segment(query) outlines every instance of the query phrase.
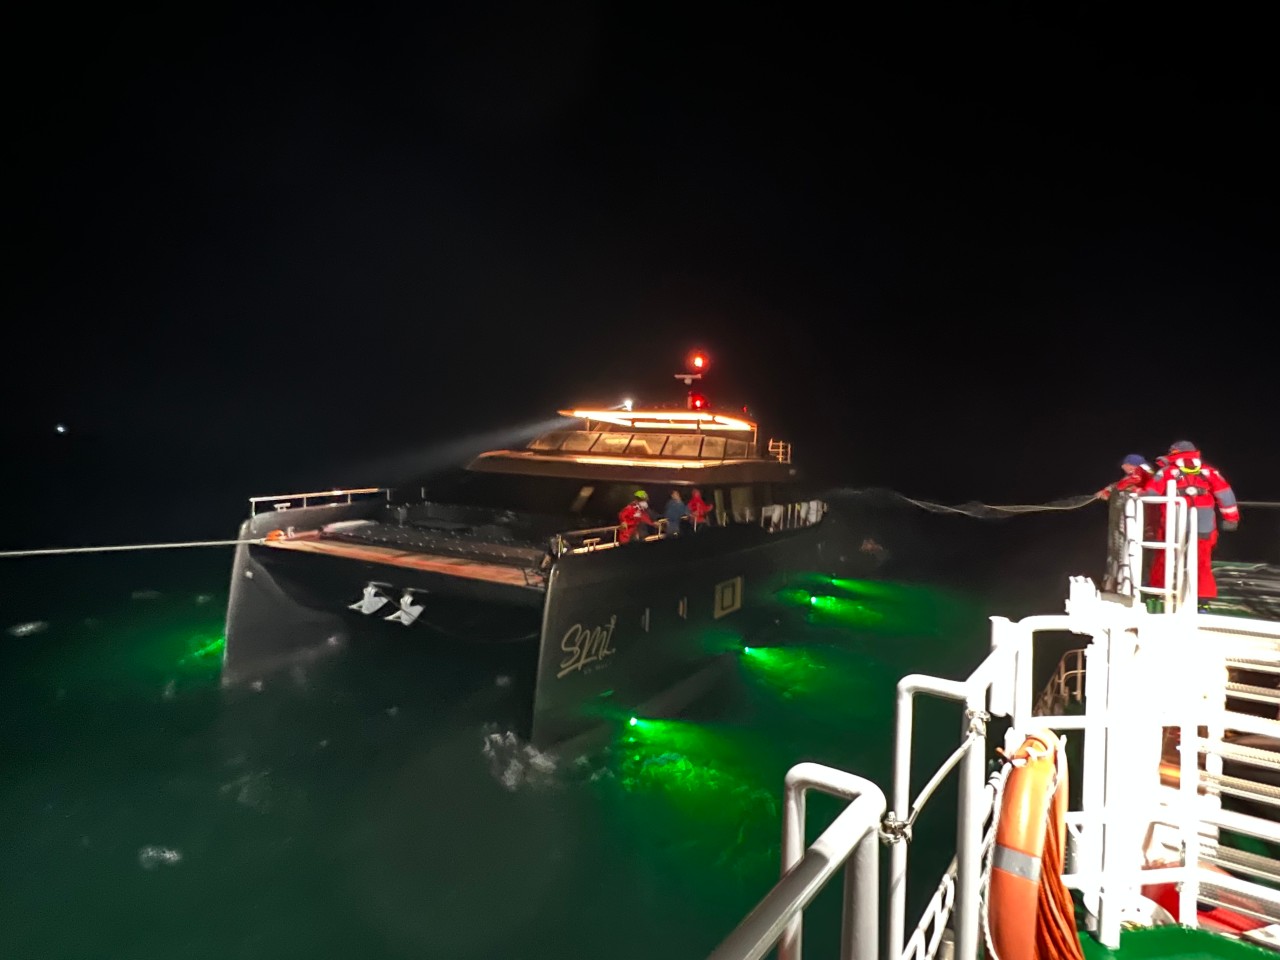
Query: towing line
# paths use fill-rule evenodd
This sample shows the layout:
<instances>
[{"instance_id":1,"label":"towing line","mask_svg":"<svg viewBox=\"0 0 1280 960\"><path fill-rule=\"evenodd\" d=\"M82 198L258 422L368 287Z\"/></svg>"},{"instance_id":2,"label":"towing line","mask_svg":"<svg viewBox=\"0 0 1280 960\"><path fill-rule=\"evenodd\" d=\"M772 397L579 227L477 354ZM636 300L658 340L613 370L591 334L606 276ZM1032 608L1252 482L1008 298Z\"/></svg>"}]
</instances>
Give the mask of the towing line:
<instances>
[{"instance_id":1,"label":"towing line","mask_svg":"<svg viewBox=\"0 0 1280 960\"><path fill-rule=\"evenodd\" d=\"M138 551L145 550L263 544L267 538L171 542L142 544L4 551L0 551L0 558L12 557L53 556L77 554ZM916 500L900 494L894 494L903 500L926 510L970 514L977 507L993 511L1012 513L1024 513L1053 510L1072 510L1081 508L1100 498L1096 494L1047 504L998 506L981 504L952 507L927 501ZM1241 506L1254 507L1278 507L1280 502L1239 501Z\"/></svg>"},{"instance_id":2,"label":"towing line","mask_svg":"<svg viewBox=\"0 0 1280 960\"><path fill-rule=\"evenodd\" d=\"M0 551L0 558L7 557L55 556L63 555L182 548L226 546L245 544L260 544L265 542L265 538L249 539L170 542L139 544L40 549L26 550Z\"/></svg>"}]
</instances>

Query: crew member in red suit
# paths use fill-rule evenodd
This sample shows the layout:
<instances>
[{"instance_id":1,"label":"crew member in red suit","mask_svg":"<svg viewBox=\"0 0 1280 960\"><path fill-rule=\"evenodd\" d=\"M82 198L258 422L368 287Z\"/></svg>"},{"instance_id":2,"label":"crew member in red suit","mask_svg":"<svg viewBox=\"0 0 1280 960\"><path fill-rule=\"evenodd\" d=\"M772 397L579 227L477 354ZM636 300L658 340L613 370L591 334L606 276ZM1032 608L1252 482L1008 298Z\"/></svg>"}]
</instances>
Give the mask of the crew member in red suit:
<instances>
[{"instance_id":1,"label":"crew member in red suit","mask_svg":"<svg viewBox=\"0 0 1280 960\"><path fill-rule=\"evenodd\" d=\"M1170 479L1175 483L1175 492L1196 508L1198 543L1198 592L1201 609L1205 606L1204 601L1217 597L1217 588L1211 565L1212 553L1219 536L1215 513L1222 513L1222 529L1229 532L1238 529L1239 513L1235 493L1219 469L1204 461L1198 448L1190 441L1179 441L1170 448L1166 464L1158 469L1147 487L1148 492L1164 494ZM1150 583L1154 586L1164 586L1164 551L1157 551L1152 564Z\"/></svg>"},{"instance_id":2,"label":"crew member in red suit","mask_svg":"<svg viewBox=\"0 0 1280 960\"><path fill-rule=\"evenodd\" d=\"M654 534L658 530L649 509L646 490L637 490L632 501L621 510L618 515L621 528L618 535L618 543L623 544L642 541L644 537Z\"/></svg>"},{"instance_id":3,"label":"crew member in red suit","mask_svg":"<svg viewBox=\"0 0 1280 960\"><path fill-rule=\"evenodd\" d=\"M1121 463L1121 468L1124 474L1120 480L1098 491L1097 496L1104 500L1108 500L1113 489L1117 492L1128 490L1140 492L1147 487L1154 475L1154 471L1141 454L1130 454L1125 457Z\"/></svg>"},{"instance_id":4,"label":"crew member in red suit","mask_svg":"<svg viewBox=\"0 0 1280 960\"><path fill-rule=\"evenodd\" d=\"M1099 490L1096 495L1104 501L1108 501L1113 491L1139 493L1148 492L1155 471L1141 454L1129 454L1121 461L1121 468L1124 474L1121 479ZM1162 529L1161 520L1161 511L1153 507L1149 507L1143 512L1144 520L1144 530L1143 539L1150 541L1160 538Z\"/></svg>"},{"instance_id":5,"label":"crew member in red suit","mask_svg":"<svg viewBox=\"0 0 1280 960\"><path fill-rule=\"evenodd\" d=\"M689 499L686 505L686 510L695 531L708 522L708 517L712 510L712 506L702 498L699 488L693 488Z\"/></svg>"}]
</instances>

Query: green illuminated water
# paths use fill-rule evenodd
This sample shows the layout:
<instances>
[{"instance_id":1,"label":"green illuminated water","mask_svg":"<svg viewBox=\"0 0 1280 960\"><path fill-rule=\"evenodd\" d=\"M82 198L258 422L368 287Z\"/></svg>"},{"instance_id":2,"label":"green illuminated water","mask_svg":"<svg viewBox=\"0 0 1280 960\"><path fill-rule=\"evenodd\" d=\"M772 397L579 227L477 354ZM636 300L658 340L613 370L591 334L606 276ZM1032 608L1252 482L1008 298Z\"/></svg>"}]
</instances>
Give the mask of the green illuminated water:
<instances>
[{"instance_id":1,"label":"green illuminated water","mask_svg":"<svg viewBox=\"0 0 1280 960\"><path fill-rule=\"evenodd\" d=\"M894 683L908 671L963 677L987 649L987 625L976 601L935 588L819 578L777 598L783 622L739 655L737 674L724 692L681 719L619 717L613 743L596 754L557 767L517 740L522 668L511 649L461 649L424 630L399 630L251 690L222 691L217 680L229 557L220 552L42 561L7 568L0 625L45 624L0 635L0 722L4 742L0 810L0 956L20 958L494 958L699 958L723 937L778 877L782 775L798 760L818 760L889 783ZM953 809L942 794L937 817L921 819L916 845L932 884L943 865ZM917 727L940 735L923 743L921 764L936 765L958 741L959 711L925 706ZM834 951L839 891L822 895L806 922L809 949ZM837 810L835 801L810 802L813 836Z\"/></svg>"}]
</instances>

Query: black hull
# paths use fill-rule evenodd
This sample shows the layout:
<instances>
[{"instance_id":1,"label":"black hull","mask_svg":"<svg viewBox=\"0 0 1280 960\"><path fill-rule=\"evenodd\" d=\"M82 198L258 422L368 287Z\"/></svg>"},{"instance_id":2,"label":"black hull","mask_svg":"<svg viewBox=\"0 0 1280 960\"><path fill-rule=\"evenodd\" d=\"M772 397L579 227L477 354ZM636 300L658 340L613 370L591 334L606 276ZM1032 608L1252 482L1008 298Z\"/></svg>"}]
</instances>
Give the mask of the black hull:
<instances>
[{"instance_id":1,"label":"black hull","mask_svg":"<svg viewBox=\"0 0 1280 960\"><path fill-rule=\"evenodd\" d=\"M388 585L382 591L394 601L405 588L487 608L503 608L529 624L529 658L536 658L536 680L528 735L539 749L584 745L596 735L605 736L638 712L648 716L673 715L703 694L745 642L772 593L793 572L827 567L822 522L812 527L775 533L748 524L559 558L542 590L466 580L416 570L249 544L239 545L232 577L223 672L224 684L249 683L283 667L339 649L359 633L358 625L396 609L389 603L371 618L347 609L370 581ZM351 506L288 512L296 530L311 529L352 516ZM269 514L244 523L241 539L261 537L279 521ZM406 630L398 623L377 624L389 632Z\"/></svg>"},{"instance_id":2,"label":"black hull","mask_svg":"<svg viewBox=\"0 0 1280 960\"><path fill-rule=\"evenodd\" d=\"M784 583L790 571L812 570L824 563L822 524L801 530L772 535L751 527L709 531L682 538L629 545L601 553L563 558L552 571L544 613L532 731L535 744L556 744L577 736L590 727L625 724L636 709L663 715L679 711L702 692L702 685L686 682L700 674L714 678L716 662L736 656L758 623L773 591Z\"/></svg>"}]
</instances>

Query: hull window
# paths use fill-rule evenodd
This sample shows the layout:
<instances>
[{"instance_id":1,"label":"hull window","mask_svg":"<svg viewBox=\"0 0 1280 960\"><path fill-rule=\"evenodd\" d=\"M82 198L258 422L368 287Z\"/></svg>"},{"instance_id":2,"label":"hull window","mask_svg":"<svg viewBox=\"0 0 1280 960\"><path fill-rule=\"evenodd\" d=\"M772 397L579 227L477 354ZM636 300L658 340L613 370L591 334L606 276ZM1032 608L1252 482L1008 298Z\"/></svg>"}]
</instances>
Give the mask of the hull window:
<instances>
[{"instance_id":1,"label":"hull window","mask_svg":"<svg viewBox=\"0 0 1280 960\"><path fill-rule=\"evenodd\" d=\"M743 586L743 577L739 576L720 583L715 586L713 615L714 619L719 619L740 609L742 604Z\"/></svg>"}]
</instances>

